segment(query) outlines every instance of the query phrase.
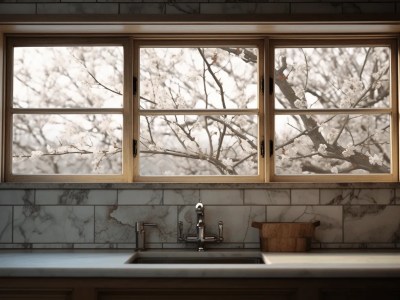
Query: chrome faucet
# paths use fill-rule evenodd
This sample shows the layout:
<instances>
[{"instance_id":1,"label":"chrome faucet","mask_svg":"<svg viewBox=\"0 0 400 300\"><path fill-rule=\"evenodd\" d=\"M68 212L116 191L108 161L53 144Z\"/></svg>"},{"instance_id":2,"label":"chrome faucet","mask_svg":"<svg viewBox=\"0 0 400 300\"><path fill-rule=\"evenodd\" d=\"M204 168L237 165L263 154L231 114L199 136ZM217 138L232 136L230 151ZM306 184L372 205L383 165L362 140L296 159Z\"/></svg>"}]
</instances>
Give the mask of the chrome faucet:
<instances>
[{"instance_id":1,"label":"chrome faucet","mask_svg":"<svg viewBox=\"0 0 400 300\"><path fill-rule=\"evenodd\" d=\"M136 251L142 251L146 250L145 245L145 227L157 227L157 225L153 223L136 222L135 224L136 242Z\"/></svg>"},{"instance_id":2,"label":"chrome faucet","mask_svg":"<svg viewBox=\"0 0 400 300\"><path fill-rule=\"evenodd\" d=\"M203 203L200 202L195 205L195 210L197 215L196 230L197 234L196 236L192 235L187 235L186 238L183 234L183 222L179 221L178 225L179 231L178 241L193 243L197 243L197 251L205 251L205 243L215 243L215 242L219 243L223 241L223 222L221 221L218 222L218 226L219 232L218 236L206 236L205 229L205 212Z\"/></svg>"}]
</instances>

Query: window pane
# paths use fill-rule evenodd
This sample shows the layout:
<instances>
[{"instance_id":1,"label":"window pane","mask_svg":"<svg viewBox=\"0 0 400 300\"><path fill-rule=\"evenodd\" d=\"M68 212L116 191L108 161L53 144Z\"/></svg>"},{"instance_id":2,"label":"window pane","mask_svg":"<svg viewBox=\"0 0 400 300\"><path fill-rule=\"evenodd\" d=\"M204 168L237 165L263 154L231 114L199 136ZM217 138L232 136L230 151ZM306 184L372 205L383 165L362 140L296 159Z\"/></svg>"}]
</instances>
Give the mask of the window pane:
<instances>
[{"instance_id":1,"label":"window pane","mask_svg":"<svg viewBox=\"0 0 400 300\"><path fill-rule=\"evenodd\" d=\"M257 64L258 48L251 48L227 47L201 48L140 48L140 108L145 109L215 109L258 108L257 95L258 86L257 73L258 69Z\"/></svg>"},{"instance_id":2,"label":"window pane","mask_svg":"<svg viewBox=\"0 0 400 300\"><path fill-rule=\"evenodd\" d=\"M12 154L13 158L12 169L13 174L30 174L34 175L51 174L122 174L122 115L102 115L98 114L84 115L31 115L18 114L13 116L13 135Z\"/></svg>"},{"instance_id":3,"label":"window pane","mask_svg":"<svg viewBox=\"0 0 400 300\"><path fill-rule=\"evenodd\" d=\"M389 114L379 115L346 115L315 115L311 116L301 115L280 115L275 117L275 174L280 175L321 174L357 174L390 173L391 154L390 139L390 118Z\"/></svg>"},{"instance_id":4,"label":"window pane","mask_svg":"<svg viewBox=\"0 0 400 300\"><path fill-rule=\"evenodd\" d=\"M382 108L390 107L390 47L365 47L283 48L275 49L275 94L275 108L311 109Z\"/></svg>"},{"instance_id":5,"label":"window pane","mask_svg":"<svg viewBox=\"0 0 400 300\"><path fill-rule=\"evenodd\" d=\"M14 108L120 108L123 104L122 94L123 90L123 46L88 46L86 47L18 47L14 49L13 104Z\"/></svg>"},{"instance_id":6,"label":"window pane","mask_svg":"<svg viewBox=\"0 0 400 300\"><path fill-rule=\"evenodd\" d=\"M241 115L211 116L179 115L175 116L142 116L140 120L141 129L140 152L140 175L258 175L258 141L257 137L258 131L258 117L254 115L248 116Z\"/></svg>"}]
</instances>

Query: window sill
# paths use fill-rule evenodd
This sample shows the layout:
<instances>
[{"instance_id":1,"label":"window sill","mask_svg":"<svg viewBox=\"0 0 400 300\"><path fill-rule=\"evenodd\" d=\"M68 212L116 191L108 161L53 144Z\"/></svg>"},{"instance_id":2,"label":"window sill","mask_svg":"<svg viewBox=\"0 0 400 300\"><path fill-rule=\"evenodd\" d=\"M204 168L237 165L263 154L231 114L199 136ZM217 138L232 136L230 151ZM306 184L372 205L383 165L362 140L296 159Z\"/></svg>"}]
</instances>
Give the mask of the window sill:
<instances>
[{"instance_id":1,"label":"window sill","mask_svg":"<svg viewBox=\"0 0 400 300\"><path fill-rule=\"evenodd\" d=\"M0 189L73 189L178 189L258 189L302 189L311 188L342 189L356 188L363 189L396 188L400 188L400 182L390 182L336 183L283 183L273 182L271 183L0 183Z\"/></svg>"}]
</instances>

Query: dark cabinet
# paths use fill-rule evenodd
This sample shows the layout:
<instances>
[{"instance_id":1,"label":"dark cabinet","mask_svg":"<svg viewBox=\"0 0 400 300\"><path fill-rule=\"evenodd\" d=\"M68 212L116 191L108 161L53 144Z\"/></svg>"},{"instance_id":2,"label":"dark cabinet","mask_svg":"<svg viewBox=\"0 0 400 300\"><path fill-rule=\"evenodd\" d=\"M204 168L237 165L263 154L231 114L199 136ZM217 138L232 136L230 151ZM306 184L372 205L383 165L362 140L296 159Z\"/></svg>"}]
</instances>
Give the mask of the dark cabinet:
<instances>
[{"instance_id":1,"label":"dark cabinet","mask_svg":"<svg viewBox=\"0 0 400 300\"><path fill-rule=\"evenodd\" d=\"M169 289L147 290L117 290L99 291L98 296L98 300L164 300L168 299L179 300L260 300L295 300L296 290L276 289L271 288L269 289L223 289L214 287L206 290L192 289L181 289L173 290Z\"/></svg>"},{"instance_id":2,"label":"dark cabinet","mask_svg":"<svg viewBox=\"0 0 400 300\"><path fill-rule=\"evenodd\" d=\"M62 290L44 289L40 289L12 288L14 289L0 288L0 299L3 300L72 300L72 290Z\"/></svg>"},{"instance_id":3,"label":"dark cabinet","mask_svg":"<svg viewBox=\"0 0 400 300\"><path fill-rule=\"evenodd\" d=\"M246 278L160 278L0 278L0 300L7 300L154 300L280 300L400 300L400 278L341 278L289 278L285 279L263 278L256 278L252 279Z\"/></svg>"}]
</instances>

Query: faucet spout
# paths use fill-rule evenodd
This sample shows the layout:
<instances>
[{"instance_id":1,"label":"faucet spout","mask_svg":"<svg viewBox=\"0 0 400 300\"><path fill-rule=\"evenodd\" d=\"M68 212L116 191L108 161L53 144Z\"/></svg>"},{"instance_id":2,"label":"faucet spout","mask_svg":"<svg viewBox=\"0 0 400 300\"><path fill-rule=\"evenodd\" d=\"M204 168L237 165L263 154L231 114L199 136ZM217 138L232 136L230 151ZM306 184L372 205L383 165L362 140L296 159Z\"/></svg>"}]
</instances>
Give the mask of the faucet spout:
<instances>
[{"instance_id":1,"label":"faucet spout","mask_svg":"<svg viewBox=\"0 0 400 300\"><path fill-rule=\"evenodd\" d=\"M196 229L196 235L189 235L184 237L182 232L183 228L183 223L179 221L179 232L178 241L193 242L197 243L197 251L205 251L205 243L222 242L223 238L222 237L222 221L219 222L219 233L218 237L216 236L206 236L205 211L203 203L200 202L195 205L195 211L197 216Z\"/></svg>"}]
</instances>

